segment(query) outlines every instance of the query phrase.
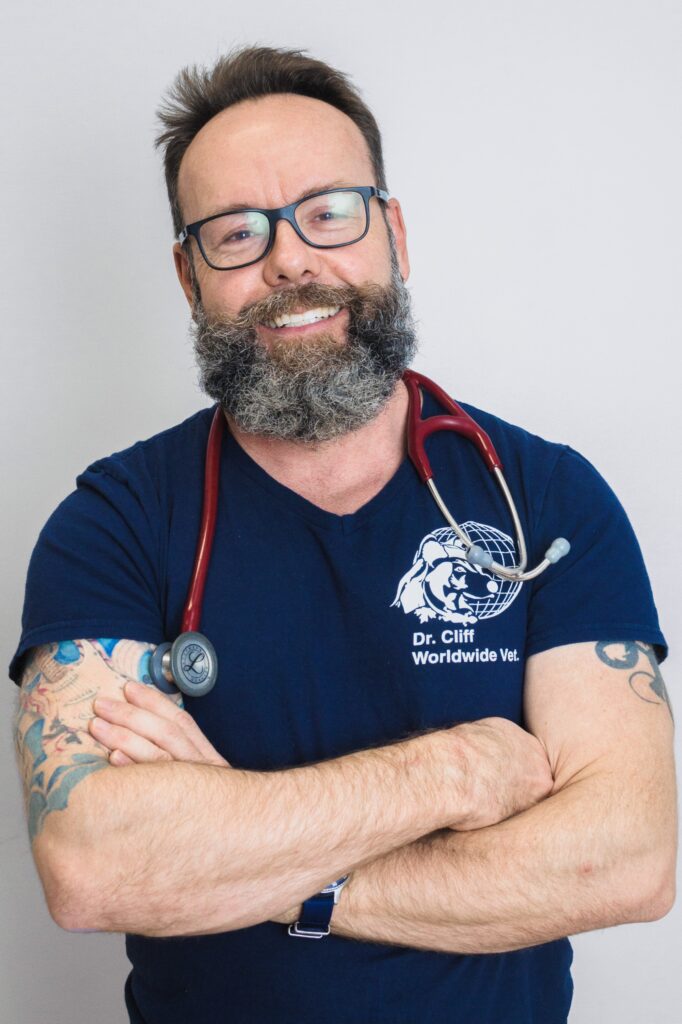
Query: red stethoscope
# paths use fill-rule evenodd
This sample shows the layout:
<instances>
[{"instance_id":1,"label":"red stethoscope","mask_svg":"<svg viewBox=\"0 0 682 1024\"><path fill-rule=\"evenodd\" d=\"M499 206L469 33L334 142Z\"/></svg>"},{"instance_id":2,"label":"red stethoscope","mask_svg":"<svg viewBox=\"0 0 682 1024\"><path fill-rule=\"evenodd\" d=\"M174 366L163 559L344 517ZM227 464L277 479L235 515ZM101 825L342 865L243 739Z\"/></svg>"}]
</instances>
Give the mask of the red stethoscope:
<instances>
[{"instance_id":1,"label":"red stethoscope","mask_svg":"<svg viewBox=\"0 0 682 1024\"><path fill-rule=\"evenodd\" d=\"M525 540L518 513L503 475L502 464L488 435L463 409L429 378L412 370L406 370L402 377L408 391L407 450L421 480L427 485L438 507L463 546L466 558L473 565L503 579L519 582L530 581L569 552L571 544L564 538L555 538L537 567L526 572L527 556ZM519 559L518 565L504 566L494 561L493 556L471 540L453 518L434 483L432 469L424 448L425 439L439 430L452 431L465 437L475 445L489 470L494 474L505 498L515 529ZM219 487L220 457L225 420L221 406L217 404L210 429L206 453L202 521L196 551L193 573L183 614L181 633L172 644L168 642L158 645L150 659L150 675L153 683L163 691L175 693L178 689L191 696L202 696L212 689L217 679L217 655L211 642L198 630L215 529ZM422 398L419 388L429 393L448 411L448 415L435 415L421 419Z\"/></svg>"}]
</instances>

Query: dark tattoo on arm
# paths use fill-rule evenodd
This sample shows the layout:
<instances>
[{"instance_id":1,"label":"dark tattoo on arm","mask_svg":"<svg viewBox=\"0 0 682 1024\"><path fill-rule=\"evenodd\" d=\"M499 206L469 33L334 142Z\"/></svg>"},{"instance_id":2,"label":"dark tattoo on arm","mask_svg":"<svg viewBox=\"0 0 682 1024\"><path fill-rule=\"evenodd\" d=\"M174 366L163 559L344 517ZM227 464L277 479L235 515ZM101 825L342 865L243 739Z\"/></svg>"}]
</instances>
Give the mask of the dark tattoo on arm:
<instances>
[{"instance_id":1,"label":"dark tattoo on arm","mask_svg":"<svg viewBox=\"0 0 682 1024\"><path fill-rule=\"evenodd\" d=\"M664 681L660 672L655 652L650 645L635 641L612 641L599 641L595 646L596 653L602 662L610 667L627 672L629 684L632 690L640 699L650 703L665 704L674 722L674 718L670 701Z\"/></svg>"}]
</instances>

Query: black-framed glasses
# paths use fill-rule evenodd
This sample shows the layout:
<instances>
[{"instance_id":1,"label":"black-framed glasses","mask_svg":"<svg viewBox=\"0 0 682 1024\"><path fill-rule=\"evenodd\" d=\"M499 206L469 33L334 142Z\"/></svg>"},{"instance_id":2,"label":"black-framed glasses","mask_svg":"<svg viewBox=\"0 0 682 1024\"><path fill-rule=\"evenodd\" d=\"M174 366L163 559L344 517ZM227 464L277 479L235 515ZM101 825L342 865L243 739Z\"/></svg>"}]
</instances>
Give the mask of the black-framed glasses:
<instances>
[{"instance_id":1,"label":"black-framed glasses","mask_svg":"<svg viewBox=\"0 0 682 1024\"><path fill-rule=\"evenodd\" d=\"M234 270L253 264L266 256L274 245L276 223L281 219L290 223L300 238L315 248L334 248L352 244L362 239L368 232L370 221L369 201L373 195L386 203L389 193L372 185L340 188L316 192L282 208L272 209L246 209L216 214L185 226L177 238L182 245L194 236L206 264L217 270Z\"/></svg>"}]
</instances>

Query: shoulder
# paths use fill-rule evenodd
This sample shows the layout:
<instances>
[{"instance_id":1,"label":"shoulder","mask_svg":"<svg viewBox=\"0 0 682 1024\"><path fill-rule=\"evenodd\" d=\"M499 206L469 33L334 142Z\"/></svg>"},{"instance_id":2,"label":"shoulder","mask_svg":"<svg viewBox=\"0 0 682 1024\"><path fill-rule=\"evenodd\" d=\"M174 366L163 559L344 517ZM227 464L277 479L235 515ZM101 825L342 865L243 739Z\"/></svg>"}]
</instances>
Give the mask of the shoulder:
<instances>
[{"instance_id":1,"label":"shoulder","mask_svg":"<svg viewBox=\"0 0 682 1024\"><path fill-rule=\"evenodd\" d=\"M193 462L205 446L213 414L213 406L199 410L184 420L149 437L139 440L127 447L95 460L77 477L77 483L89 474L104 473L123 482L140 475L146 475L160 481L174 465L186 465Z\"/></svg>"},{"instance_id":2,"label":"shoulder","mask_svg":"<svg viewBox=\"0 0 682 1024\"><path fill-rule=\"evenodd\" d=\"M564 453L572 451L567 444L546 438L490 412L465 402L460 402L461 408L476 421L490 437L503 461L511 459L516 462L540 459L544 465L553 466Z\"/></svg>"},{"instance_id":3,"label":"shoulder","mask_svg":"<svg viewBox=\"0 0 682 1024\"><path fill-rule=\"evenodd\" d=\"M552 477L560 476L588 482L605 484L603 477L589 458L566 443L546 438L469 403L461 402L461 406L489 435L505 467L520 471L526 475Z\"/></svg>"},{"instance_id":4,"label":"shoulder","mask_svg":"<svg viewBox=\"0 0 682 1024\"><path fill-rule=\"evenodd\" d=\"M75 485L51 512L40 533L43 540L76 533L84 539L93 533L118 533L123 523L141 533L149 532L150 524L164 520L178 493L200 491L203 475L205 446L213 413L213 407L201 410L179 423L92 462L76 476Z\"/></svg>"},{"instance_id":5,"label":"shoulder","mask_svg":"<svg viewBox=\"0 0 682 1024\"><path fill-rule=\"evenodd\" d=\"M586 456L566 443L548 439L488 411L461 401L460 406L488 435L501 461L506 481L531 534L531 540L537 536L540 548L556 536L566 536L569 529L574 534L586 530L596 532L600 524L615 517L626 520L626 515L615 493L599 471ZM590 516L584 515L589 508Z\"/></svg>"},{"instance_id":6,"label":"shoulder","mask_svg":"<svg viewBox=\"0 0 682 1024\"><path fill-rule=\"evenodd\" d=\"M206 445L214 408L209 407L200 410L179 423L92 462L76 477L76 487L65 500L67 504L80 501L84 498L103 499L121 508L126 507L134 514L156 515L172 506L178 494L202 489Z\"/></svg>"}]
</instances>

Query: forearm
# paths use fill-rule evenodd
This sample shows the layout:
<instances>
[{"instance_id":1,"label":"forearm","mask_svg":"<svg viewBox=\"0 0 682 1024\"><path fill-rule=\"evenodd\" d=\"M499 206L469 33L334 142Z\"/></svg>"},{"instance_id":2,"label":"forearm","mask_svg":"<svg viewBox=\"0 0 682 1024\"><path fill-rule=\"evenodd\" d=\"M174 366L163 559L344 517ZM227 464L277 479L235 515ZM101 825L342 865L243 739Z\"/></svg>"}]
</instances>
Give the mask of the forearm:
<instances>
[{"instance_id":1,"label":"forearm","mask_svg":"<svg viewBox=\"0 0 682 1024\"><path fill-rule=\"evenodd\" d=\"M56 873L52 913L63 926L156 935L202 934L244 927L264 921L316 891L335 877L409 843L452 820L458 786L463 789L466 780L455 755L448 764L436 733L378 749L359 752L335 760L280 772L265 773L189 763L166 762L105 769L89 777L73 792L68 811L51 814L48 825L35 842L36 860L42 856L61 866Z\"/></svg>"},{"instance_id":2,"label":"forearm","mask_svg":"<svg viewBox=\"0 0 682 1024\"><path fill-rule=\"evenodd\" d=\"M496 825L476 831L437 833L390 853L356 871L333 914L331 931L349 938L466 954L496 953L523 948L584 931L661 916L660 878L664 875L655 858L656 832L645 842L641 810L624 800L606 775L578 781L531 808Z\"/></svg>"}]
</instances>

